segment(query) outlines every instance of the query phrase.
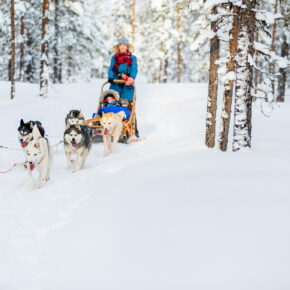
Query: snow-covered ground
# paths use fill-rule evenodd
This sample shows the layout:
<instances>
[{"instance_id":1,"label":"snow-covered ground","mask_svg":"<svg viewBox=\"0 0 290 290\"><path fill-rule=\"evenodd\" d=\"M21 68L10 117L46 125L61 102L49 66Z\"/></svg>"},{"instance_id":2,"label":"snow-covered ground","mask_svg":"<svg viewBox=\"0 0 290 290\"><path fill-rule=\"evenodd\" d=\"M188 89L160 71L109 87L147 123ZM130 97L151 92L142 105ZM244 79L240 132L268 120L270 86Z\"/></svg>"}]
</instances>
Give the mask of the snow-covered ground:
<instances>
[{"instance_id":1,"label":"snow-covered ground","mask_svg":"<svg viewBox=\"0 0 290 290\"><path fill-rule=\"evenodd\" d=\"M56 148L51 179L42 189L31 189L24 168L18 167L6 174L0 174L0 290L193 290L290 290L290 145L290 102L282 104L266 119L255 106L253 120L253 149L248 152L228 153L207 149L204 145L205 120L207 88L206 84L178 84L154 85L139 83L137 87L137 112L139 129L142 135L148 137L145 141L128 145L118 144L116 151L108 157L103 157L103 144L94 144L84 169L76 173L66 167L65 157L62 145ZM0 82L0 145L21 149L16 136L20 119L41 121L52 145L57 143L63 135L65 116L70 109L81 109L88 119L95 110L100 89L101 81L84 84L56 85L49 87L49 99L43 100L37 99L38 85L17 84L16 100L9 101L9 83ZM7 169L15 162L24 161L24 155L21 150L0 149L0 171Z\"/></svg>"}]
</instances>

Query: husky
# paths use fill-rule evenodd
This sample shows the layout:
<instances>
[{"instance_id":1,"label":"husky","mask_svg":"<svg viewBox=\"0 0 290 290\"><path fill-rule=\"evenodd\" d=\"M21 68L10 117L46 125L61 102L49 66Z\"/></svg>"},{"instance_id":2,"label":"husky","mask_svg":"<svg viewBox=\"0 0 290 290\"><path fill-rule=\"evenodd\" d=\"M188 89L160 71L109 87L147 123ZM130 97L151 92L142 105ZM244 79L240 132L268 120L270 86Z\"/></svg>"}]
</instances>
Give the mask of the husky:
<instances>
[{"instance_id":1,"label":"husky","mask_svg":"<svg viewBox=\"0 0 290 290\"><path fill-rule=\"evenodd\" d=\"M64 147L66 155L67 163L68 167L72 165L74 161L71 158L71 154L76 153L77 157L76 165L73 172L75 172L84 166L85 161L88 154L90 150L92 143L92 133L91 129L86 126L78 125L74 125L68 124L64 133Z\"/></svg>"},{"instance_id":2,"label":"husky","mask_svg":"<svg viewBox=\"0 0 290 290\"><path fill-rule=\"evenodd\" d=\"M121 135L123 126L122 120L126 118L126 115L124 111L121 111L117 113L102 113L102 117L100 122L102 126L103 130L103 139L105 150L104 156L105 155L106 156L114 150L119 139ZM113 142L111 145L111 137L113 137Z\"/></svg>"},{"instance_id":3,"label":"husky","mask_svg":"<svg viewBox=\"0 0 290 290\"><path fill-rule=\"evenodd\" d=\"M65 125L67 126L68 124L73 125L85 125L85 120L83 115L80 110L71 110L67 115L65 121Z\"/></svg>"},{"instance_id":4,"label":"husky","mask_svg":"<svg viewBox=\"0 0 290 290\"><path fill-rule=\"evenodd\" d=\"M34 125L36 125L39 131L41 136L44 137L45 133L45 131L42 125L39 121L30 121L25 123L21 118L20 125L18 128L18 134L19 140L21 144L22 148L25 148L27 145L32 139L33 138L32 133Z\"/></svg>"},{"instance_id":5,"label":"husky","mask_svg":"<svg viewBox=\"0 0 290 290\"><path fill-rule=\"evenodd\" d=\"M44 182L49 180L50 176L50 170L52 159L52 155L50 147L47 139L42 136L38 128L37 124L35 124L32 131L32 139L25 148L25 152L27 163L27 167L28 177L32 187L36 186L32 177L32 172L34 168L37 168L39 173L39 188L41 188Z\"/></svg>"}]
</instances>

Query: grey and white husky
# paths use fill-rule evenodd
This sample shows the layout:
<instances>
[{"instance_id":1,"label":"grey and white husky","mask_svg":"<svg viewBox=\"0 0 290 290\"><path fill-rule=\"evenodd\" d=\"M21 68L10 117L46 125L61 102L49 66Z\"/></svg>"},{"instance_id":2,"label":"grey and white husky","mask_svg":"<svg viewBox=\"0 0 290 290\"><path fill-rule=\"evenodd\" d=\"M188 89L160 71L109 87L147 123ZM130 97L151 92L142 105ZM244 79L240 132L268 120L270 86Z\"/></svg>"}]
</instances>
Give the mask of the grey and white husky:
<instances>
[{"instance_id":1,"label":"grey and white husky","mask_svg":"<svg viewBox=\"0 0 290 290\"><path fill-rule=\"evenodd\" d=\"M85 120L83 114L82 115L81 110L71 110L67 115L65 121L66 127L68 124L73 125L85 125Z\"/></svg>"},{"instance_id":2,"label":"grey and white husky","mask_svg":"<svg viewBox=\"0 0 290 290\"><path fill-rule=\"evenodd\" d=\"M25 123L23 120L24 119L21 119L20 124L18 128L18 134L19 140L21 144L22 148L25 148L27 145L32 139L32 132L34 125L37 125L39 131L42 137L46 136L45 135L45 133L44 129L39 121L30 121Z\"/></svg>"},{"instance_id":3,"label":"grey and white husky","mask_svg":"<svg viewBox=\"0 0 290 290\"><path fill-rule=\"evenodd\" d=\"M85 161L88 154L90 150L92 143L92 133L91 129L85 126L79 125L73 125L67 124L67 126L64 135L64 147L66 155L67 161L67 165L68 167L73 164L74 161L71 158L71 154L77 154L77 158L76 165L73 172L75 172L84 166Z\"/></svg>"},{"instance_id":4,"label":"grey and white husky","mask_svg":"<svg viewBox=\"0 0 290 290\"><path fill-rule=\"evenodd\" d=\"M32 177L32 171L37 167L39 174L39 188L41 188L44 182L49 180L50 176L50 170L52 159L52 155L50 147L46 138L42 137L36 123L33 128L32 133L33 138L32 139L25 148L25 154L27 162L27 170L30 183L33 188L35 183Z\"/></svg>"}]
</instances>

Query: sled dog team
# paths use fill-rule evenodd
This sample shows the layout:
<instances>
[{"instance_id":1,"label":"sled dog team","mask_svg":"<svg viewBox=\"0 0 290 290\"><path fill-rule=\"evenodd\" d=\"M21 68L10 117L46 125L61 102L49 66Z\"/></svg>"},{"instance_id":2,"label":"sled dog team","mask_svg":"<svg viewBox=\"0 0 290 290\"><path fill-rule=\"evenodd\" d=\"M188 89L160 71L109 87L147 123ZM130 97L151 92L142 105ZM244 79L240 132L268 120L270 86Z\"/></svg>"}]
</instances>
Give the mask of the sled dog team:
<instances>
[{"instance_id":1,"label":"sled dog team","mask_svg":"<svg viewBox=\"0 0 290 290\"><path fill-rule=\"evenodd\" d=\"M33 121L25 122L21 119L18 131L19 140L24 151L26 158L25 166L27 169L28 177L32 187L34 187L35 183L32 177L32 172L35 167L39 173L39 189L43 186L44 182L48 181L50 177L50 169L52 161L52 152L48 140L45 136L45 131L42 125L39 121ZM64 134L64 146L67 162L67 167L71 166L74 162L71 158L72 153L77 155L75 167L72 172L75 172L83 167L87 156L89 153L92 143L92 129L86 126L83 114L78 110L71 110L67 115L65 121L66 128ZM100 122L103 128L103 138L106 156L114 150L122 132L122 121L124 117L124 112L116 113L103 113ZM113 137L113 142L111 145L111 137Z\"/></svg>"}]
</instances>

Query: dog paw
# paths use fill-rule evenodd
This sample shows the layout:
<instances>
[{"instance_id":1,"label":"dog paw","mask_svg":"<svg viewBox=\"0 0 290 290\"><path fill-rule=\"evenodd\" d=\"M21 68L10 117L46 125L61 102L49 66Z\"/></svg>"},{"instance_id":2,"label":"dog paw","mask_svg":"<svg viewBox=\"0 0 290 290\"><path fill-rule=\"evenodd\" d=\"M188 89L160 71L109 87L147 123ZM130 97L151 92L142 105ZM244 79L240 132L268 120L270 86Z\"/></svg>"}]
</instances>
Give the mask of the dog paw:
<instances>
[{"instance_id":1,"label":"dog paw","mask_svg":"<svg viewBox=\"0 0 290 290\"><path fill-rule=\"evenodd\" d=\"M77 169L75 169L71 172L74 173L78 172L77 171Z\"/></svg>"}]
</instances>

